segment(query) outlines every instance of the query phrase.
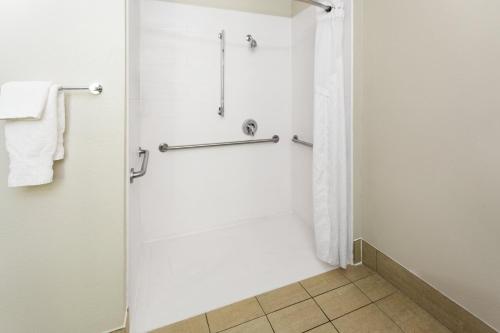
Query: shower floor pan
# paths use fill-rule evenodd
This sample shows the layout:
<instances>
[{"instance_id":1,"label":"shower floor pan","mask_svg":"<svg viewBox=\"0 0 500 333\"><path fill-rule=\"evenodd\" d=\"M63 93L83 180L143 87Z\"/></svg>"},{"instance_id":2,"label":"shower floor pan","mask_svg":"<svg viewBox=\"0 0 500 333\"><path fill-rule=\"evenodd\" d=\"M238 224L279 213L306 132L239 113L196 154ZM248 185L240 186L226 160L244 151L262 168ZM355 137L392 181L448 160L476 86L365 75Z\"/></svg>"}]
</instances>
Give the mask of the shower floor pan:
<instances>
[{"instance_id":1,"label":"shower floor pan","mask_svg":"<svg viewBox=\"0 0 500 333\"><path fill-rule=\"evenodd\" d=\"M295 216L291 214L269 218L253 219L233 227L177 238L147 243L145 249L142 275L138 298L141 307L135 317L138 332L144 332L182 320L193 316L294 282L333 269L322 263L315 257L313 232L312 228Z\"/></svg>"}]
</instances>

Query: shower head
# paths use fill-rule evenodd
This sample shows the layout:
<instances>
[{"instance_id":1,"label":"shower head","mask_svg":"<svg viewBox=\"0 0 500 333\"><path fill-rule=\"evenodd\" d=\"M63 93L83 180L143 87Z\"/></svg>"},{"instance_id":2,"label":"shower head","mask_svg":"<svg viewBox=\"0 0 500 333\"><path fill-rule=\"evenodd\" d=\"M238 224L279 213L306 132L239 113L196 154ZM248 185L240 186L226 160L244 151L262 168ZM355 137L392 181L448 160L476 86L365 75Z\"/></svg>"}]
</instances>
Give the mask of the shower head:
<instances>
[{"instance_id":1,"label":"shower head","mask_svg":"<svg viewBox=\"0 0 500 333\"><path fill-rule=\"evenodd\" d=\"M255 48L257 47L257 41L254 39L252 35L247 35L246 37L246 41L250 43L250 48L254 49Z\"/></svg>"}]
</instances>

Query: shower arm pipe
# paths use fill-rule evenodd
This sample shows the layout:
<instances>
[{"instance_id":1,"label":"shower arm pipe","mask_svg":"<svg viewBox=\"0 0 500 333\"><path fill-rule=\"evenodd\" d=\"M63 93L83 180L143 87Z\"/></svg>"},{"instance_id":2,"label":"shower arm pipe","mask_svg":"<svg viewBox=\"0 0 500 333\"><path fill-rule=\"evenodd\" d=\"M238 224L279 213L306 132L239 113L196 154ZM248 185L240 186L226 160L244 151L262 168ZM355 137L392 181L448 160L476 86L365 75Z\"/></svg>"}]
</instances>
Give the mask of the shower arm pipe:
<instances>
[{"instance_id":1,"label":"shower arm pipe","mask_svg":"<svg viewBox=\"0 0 500 333\"><path fill-rule=\"evenodd\" d=\"M274 135L272 138L268 139L251 140L237 141L221 142L217 143L195 144L189 145L169 146L168 144L164 143L159 146L159 151L164 153L172 150L176 150L195 149L202 148L219 147L224 146L245 145L249 144L272 143L278 143L280 139L278 135Z\"/></svg>"},{"instance_id":2,"label":"shower arm pipe","mask_svg":"<svg viewBox=\"0 0 500 333\"><path fill-rule=\"evenodd\" d=\"M322 8L327 12L331 12L334 8L334 7L327 5L321 3L313 0L295 0L297 1L305 3Z\"/></svg>"},{"instance_id":3,"label":"shower arm pipe","mask_svg":"<svg viewBox=\"0 0 500 333\"><path fill-rule=\"evenodd\" d=\"M312 147L314 146L313 143L307 142L299 139L298 135L294 135L292 139L293 142L299 144L309 147L313 148Z\"/></svg>"},{"instance_id":4,"label":"shower arm pipe","mask_svg":"<svg viewBox=\"0 0 500 333\"><path fill-rule=\"evenodd\" d=\"M220 87L221 90L220 95L220 104L218 112L219 116L224 117L225 115L225 48L226 40L225 31L223 30L219 33L220 45L220 59L221 57L220 64L220 82L221 80Z\"/></svg>"}]
</instances>

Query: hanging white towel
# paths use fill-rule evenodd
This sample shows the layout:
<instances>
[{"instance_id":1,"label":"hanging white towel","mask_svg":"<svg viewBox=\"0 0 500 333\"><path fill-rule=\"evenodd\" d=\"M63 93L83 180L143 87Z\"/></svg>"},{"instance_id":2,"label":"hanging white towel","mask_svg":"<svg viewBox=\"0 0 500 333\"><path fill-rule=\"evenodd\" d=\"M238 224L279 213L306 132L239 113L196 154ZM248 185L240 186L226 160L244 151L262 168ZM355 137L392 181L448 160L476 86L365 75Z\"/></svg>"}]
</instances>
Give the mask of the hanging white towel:
<instances>
[{"instance_id":1,"label":"hanging white towel","mask_svg":"<svg viewBox=\"0 0 500 333\"><path fill-rule=\"evenodd\" d=\"M51 82L41 81L34 81L32 82L11 82L3 84L1 88L0 109L0 119L6 120L17 119L25 119L40 120L46 106L49 90L52 84Z\"/></svg>"},{"instance_id":2,"label":"hanging white towel","mask_svg":"<svg viewBox=\"0 0 500 333\"><path fill-rule=\"evenodd\" d=\"M65 126L64 123L64 97L62 92L59 92L60 85L52 85L49 90L48 97L43 111L40 120L27 120L23 119L6 121L5 126L6 147L9 154L10 164L10 170L8 180L8 186L12 187L31 186L51 183L53 179L53 161L57 159L62 159L64 155L63 143L62 140ZM4 98L3 90L0 99ZM30 98L30 95L24 98Z\"/></svg>"},{"instance_id":3,"label":"hanging white towel","mask_svg":"<svg viewBox=\"0 0 500 333\"><path fill-rule=\"evenodd\" d=\"M63 91L60 91L58 95L57 106L57 130L58 134L56 151L54 155L54 161L65 159L64 158L65 151L64 146L64 135L66 127L65 110L65 96ZM59 91L60 86L57 86Z\"/></svg>"},{"instance_id":4,"label":"hanging white towel","mask_svg":"<svg viewBox=\"0 0 500 333\"><path fill-rule=\"evenodd\" d=\"M327 13L323 10L318 10L318 19L316 35L315 64L315 95L314 118L313 187L314 222L317 254L320 259L334 266L340 266L344 268L352 262L353 237L352 232L352 186L350 177L351 159L349 112L345 107L344 78L344 10L342 1L324 1L335 8L332 12Z\"/></svg>"}]
</instances>

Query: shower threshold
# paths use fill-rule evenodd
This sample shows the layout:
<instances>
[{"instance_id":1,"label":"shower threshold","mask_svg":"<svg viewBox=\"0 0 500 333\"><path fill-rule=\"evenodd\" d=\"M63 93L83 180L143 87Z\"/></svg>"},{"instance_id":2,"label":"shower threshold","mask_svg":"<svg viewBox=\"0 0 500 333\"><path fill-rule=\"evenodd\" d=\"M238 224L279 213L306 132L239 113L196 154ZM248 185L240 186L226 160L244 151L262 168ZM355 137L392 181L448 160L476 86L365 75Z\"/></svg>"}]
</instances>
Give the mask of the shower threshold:
<instances>
[{"instance_id":1,"label":"shower threshold","mask_svg":"<svg viewBox=\"0 0 500 333\"><path fill-rule=\"evenodd\" d=\"M314 255L314 241L312 228L293 214L279 216L251 220L237 226L184 237L164 240L146 244L144 255L144 263L138 297L140 308L135 317L137 332L144 332L182 320L193 316L294 282L333 269L322 263Z\"/></svg>"}]
</instances>

